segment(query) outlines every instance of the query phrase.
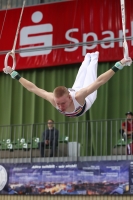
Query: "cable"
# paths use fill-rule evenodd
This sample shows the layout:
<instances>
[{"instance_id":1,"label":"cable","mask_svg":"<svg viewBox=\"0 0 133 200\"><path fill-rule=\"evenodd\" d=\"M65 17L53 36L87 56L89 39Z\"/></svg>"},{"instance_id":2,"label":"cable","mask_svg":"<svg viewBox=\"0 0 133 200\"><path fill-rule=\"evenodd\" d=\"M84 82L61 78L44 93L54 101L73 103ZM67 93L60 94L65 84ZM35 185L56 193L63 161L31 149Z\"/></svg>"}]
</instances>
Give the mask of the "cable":
<instances>
[{"instance_id":1,"label":"cable","mask_svg":"<svg viewBox=\"0 0 133 200\"><path fill-rule=\"evenodd\" d=\"M4 19L2 25L0 36L0 41L2 36L4 26L7 13L7 8L6 10L6 14L5 12Z\"/></svg>"},{"instance_id":2,"label":"cable","mask_svg":"<svg viewBox=\"0 0 133 200\"><path fill-rule=\"evenodd\" d=\"M30 52L39 51L51 49L60 49L68 47L73 47L78 46L76 47L88 45L98 44L115 42L119 42L123 41L123 38L115 38L111 40L101 40L86 42L82 42L70 44L64 44L58 45L48 46L36 48L21 49L17 49L16 48L15 53ZM8 50L4 50L6 51L0 51L0 55L1 55L5 54L10 51ZM133 40L133 37L127 37L127 40Z\"/></svg>"}]
</instances>

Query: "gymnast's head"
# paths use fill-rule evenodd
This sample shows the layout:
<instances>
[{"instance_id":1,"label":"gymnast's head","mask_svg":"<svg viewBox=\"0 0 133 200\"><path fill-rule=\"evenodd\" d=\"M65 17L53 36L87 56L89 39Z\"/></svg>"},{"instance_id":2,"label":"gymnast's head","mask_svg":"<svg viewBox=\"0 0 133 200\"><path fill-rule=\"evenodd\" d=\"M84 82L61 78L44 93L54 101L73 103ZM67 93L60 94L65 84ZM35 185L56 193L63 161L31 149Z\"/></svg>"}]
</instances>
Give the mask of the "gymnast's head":
<instances>
[{"instance_id":1,"label":"gymnast's head","mask_svg":"<svg viewBox=\"0 0 133 200\"><path fill-rule=\"evenodd\" d=\"M66 110L69 106L72 100L72 99L67 88L63 86L59 86L55 88L53 92L55 102L58 107L61 111L65 112Z\"/></svg>"}]
</instances>

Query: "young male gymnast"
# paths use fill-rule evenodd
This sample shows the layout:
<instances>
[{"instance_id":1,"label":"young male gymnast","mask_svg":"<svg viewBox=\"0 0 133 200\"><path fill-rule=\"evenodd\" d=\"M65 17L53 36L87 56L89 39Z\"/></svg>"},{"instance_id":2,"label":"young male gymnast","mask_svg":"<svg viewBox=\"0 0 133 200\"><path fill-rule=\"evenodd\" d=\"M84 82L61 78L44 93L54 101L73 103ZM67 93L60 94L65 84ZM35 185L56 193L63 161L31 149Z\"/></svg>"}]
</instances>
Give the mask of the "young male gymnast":
<instances>
[{"instance_id":1,"label":"young male gymnast","mask_svg":"<svg viewBox=\"0 0 133 200\"><path fill-rule=\"evenodd\" d=\"M13 79L17 79L23 87L24 87L28 90L48 101L62 114L69 117L77 117L82 115L88 110L89 110L92 105L96 99L97 95L97 90L100 86L104 84L119 70L123 69L123 67L127 65L132 63L132 62L131 58L126 59L124 58L120 61L115 63L115 65L110 69L104 73L97 77L97 71L99 52L96 52L92 53L87 53L81 66L79 69L76 79L72 88L67 88L64 86L59 86L55 88L53 92L49 92L43 89L37 87L36 85L22 77L20 75L17 71L13 71L11 67L7 66L9 67L3 69L4 72L10 74Z\"/></svg>"}]
</instances>

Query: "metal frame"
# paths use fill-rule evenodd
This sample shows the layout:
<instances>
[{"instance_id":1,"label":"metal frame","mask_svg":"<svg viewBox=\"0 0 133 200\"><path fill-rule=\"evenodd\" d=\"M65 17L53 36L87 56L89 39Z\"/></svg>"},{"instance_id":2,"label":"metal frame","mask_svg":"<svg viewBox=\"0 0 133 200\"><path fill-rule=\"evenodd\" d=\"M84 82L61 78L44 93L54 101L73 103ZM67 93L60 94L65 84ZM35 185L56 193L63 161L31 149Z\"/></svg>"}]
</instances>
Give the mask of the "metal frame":
<instances>
[{"instance_id":1,"label":"metal frame","mask_svg":"<svg viewBox=\"0 0 133 200\"><path fill-rule=\"evenodd\" d=\"M24 0L0 0L0 10L8 9L22 7L23 1ZM64 0L27 0L26 2L26 6L30 6L39 4L44 3L50 3L62 1Z\"/></svg>"}]
</instances>

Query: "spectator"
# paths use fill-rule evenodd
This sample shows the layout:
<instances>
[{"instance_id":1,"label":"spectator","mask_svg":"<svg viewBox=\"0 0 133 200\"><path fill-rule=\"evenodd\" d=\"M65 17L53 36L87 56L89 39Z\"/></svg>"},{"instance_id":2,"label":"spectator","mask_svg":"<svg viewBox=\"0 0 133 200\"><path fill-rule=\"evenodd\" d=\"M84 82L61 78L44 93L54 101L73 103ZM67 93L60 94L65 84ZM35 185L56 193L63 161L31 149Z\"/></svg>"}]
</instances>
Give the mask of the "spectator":
<instances>
[{"instance_id":1,"label":"spectator","mask_svg":"<svg viewBox=\"0 0 133 200\"><path fill-rule=\"evenodd\" d=\"M125 122L122 123L122 127L123 137L127 139L131 139L132 138L133 128L133 112L129 111L131 112L128 112L124 115L126 115L126 119Z\"/></svg>"},{"instance_id":2,"label":"spectator","mask_svg":"<svg viewBox=\"0 0 133 200\"><path fill-rule=\"evenodd\" d=\"M58 130L54 128L54 121L51 119L49 119L47 123L48 129L45 130L42 135L42 142L40 142L38 143L41 155L41 157L44 157L44 150L46 147L50 148L50 157L53 157L55 154L56 148L58 145L58 138L59 132Z\"/></svg>"}]
</instances>

